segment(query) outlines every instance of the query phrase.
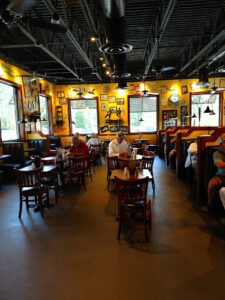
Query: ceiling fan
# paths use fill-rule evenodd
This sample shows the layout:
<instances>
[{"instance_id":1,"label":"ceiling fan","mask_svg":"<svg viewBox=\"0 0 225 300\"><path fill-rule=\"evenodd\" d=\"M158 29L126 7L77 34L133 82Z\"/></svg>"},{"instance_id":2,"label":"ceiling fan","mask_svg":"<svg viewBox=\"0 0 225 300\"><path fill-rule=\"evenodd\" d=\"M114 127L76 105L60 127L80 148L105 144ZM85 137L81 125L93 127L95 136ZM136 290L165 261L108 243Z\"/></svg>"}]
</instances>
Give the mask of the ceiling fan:
<instances>
[{"instance_id":1,"label":"ceiling fan","mask_svg":"<svg viewBox=\"0 0 225 300\"><path fill-rule=\"evenodd\" d=\"M41 19L28 17L29 16L24 16L24 10L31 9L35 4L36 0L1 0L0 3L0 20L6 25L10 28L10 26L17 24L23 24L28 25L39 28L48 29L60 33L65 33L67 30L64 26L60 25L60 21L59 17L57 13L54 13L50 22Z\"/></svg>"},{"instance_id":2,"label":"ceiling fan","mask_svg":"<svg viewBox=\"0 0 225 300\"><path fill-rule=\"evenodd\" d=\"M156 75L156 79L161 79L163 77L163 73L164 73L176 70L176 68L172 66L164 66L160 65L159 60L159 44L158 42L157 53L157 63L156 65L152 67L152 73L153 71Z\"/></svg>"}]
</instances>

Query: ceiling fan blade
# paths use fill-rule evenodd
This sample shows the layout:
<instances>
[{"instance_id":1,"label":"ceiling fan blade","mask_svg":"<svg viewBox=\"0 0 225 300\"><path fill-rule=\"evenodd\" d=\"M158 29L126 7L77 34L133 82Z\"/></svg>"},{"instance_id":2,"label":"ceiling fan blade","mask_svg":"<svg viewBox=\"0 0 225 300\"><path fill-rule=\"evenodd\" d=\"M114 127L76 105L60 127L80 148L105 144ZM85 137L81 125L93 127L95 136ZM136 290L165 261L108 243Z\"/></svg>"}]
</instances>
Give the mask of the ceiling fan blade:
<instances>
[{"instance_id":1,"label":"ceiling fan blade","mask_svg":"<svg viewBox=\"0 0 225 300\"><path fill-rule=\"evenodd\" d=\"M38 28L49 29L56 32L61 33L66 33L67 29L63 26L55 24L53 24L50 22L49 22L42 20L26 17L22 17L21 20L24 24L33 26Z\"/></svg>"},{"instance_id":2,"label":"ceiling fan blade","mask_svg":"<svg viewBox=\"0 0 225 300\"><path fill-rule=\"evenodd\" d=\"M172 66L167 66L169 67L163 67L161 68L161 72L165 72L175 70L176 68Z\"/></svg>"}]
</instances>

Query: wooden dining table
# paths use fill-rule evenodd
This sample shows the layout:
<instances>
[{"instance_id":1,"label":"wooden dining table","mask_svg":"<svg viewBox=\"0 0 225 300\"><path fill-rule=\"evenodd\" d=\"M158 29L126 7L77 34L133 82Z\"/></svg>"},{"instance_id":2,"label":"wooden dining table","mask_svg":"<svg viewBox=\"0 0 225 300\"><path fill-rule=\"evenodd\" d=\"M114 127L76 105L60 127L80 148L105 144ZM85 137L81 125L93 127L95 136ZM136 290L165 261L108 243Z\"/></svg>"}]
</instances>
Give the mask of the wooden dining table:
<instances>
[{"instance_id":1,"label":"wooden dining table","mask_svg":"<svg viewBox=\"0 0 225 300\"><path fill-rule=\"evenodd\" d=\"M55 170L56 168L57 170L57 166L55 165L44 165L41 171L42 174L46 174L47 173ZM33 169L32 165L30 165L25 167L24 167L19 170L21 171L32 171Z\"/></svg>"},{"instance_id":2,"label":"wooden dining table","mask_svg":"<svg viewBox=\"0 0 225 300\"><path fill-rule=\"evenodd\" d=\"M130 174L129 168L128 170L127 168L127 172L125 175L124 169L117 169L112 171L110 178L112 181L117 177L123 180L131 180L142 179L146 177L149 177L147 178L152 179L152 176L149 170L147 169L142 169L136 168L136 170L134 174Z\"/></svg>"},{"instance_id":3,"label":"wooden dining table","mask_svg":"<svg viewBox=\"0 0 225 300\"><path fill-rule=\"evenodd\" d=\"M11 155L7 154L3 155L0 155L0 160L4 160L11 157Z\"/></svg>"}]
</instances>

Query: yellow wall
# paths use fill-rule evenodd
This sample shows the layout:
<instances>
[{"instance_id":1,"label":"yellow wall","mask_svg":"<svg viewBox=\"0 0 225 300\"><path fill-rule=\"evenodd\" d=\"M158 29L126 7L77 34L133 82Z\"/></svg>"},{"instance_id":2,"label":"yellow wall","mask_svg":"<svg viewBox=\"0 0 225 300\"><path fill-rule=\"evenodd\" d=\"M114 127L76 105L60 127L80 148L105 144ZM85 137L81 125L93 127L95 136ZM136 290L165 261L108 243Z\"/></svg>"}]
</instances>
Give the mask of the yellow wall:
<instances>
[{"instance_id":1,"label":"yellow wall","mask_svg":"<svg viewBox=\"0 0 225 300\"><path fill-rule=\"evenodd\" d=\"M94 89L94 96L98 98L99 116L99 127L106 125L105 120L106 111L102 111L101 107L103 103L107 104L107 111L111 107L120 107L122 111L121 117L122 121L121 125L128 126L128 96L137 94L145 88L151 93L159 93L159 129L162 129L162 111L176 109L178 116L178 125L180 125L180 106L188 106L189 111L189 104L190 92L201 92L211 91L205 89L191 90L190 84L198 81L198 79L172 80L163 80L159 81L145 82L145 87L142 82L136 83L128 83L129 89L125 91L117 90L117 83L105 84L91 84L71 85L54 85L42 79L38 79L36 87L31 85L33 91L33 95L29 97L25 97L24 92L24 88L22 88L22 93L24 105L24 111L25 115L39 109L38 108L29 110L28 105L29 102L37 101L38 95L40 91L39 87L39 83L41 83L46 95L51 96L52 102L52 108L54 129L55 135L61 135L66 144L70 142L69 132L68 111L68 105L63 103L63 124L56 123L56 106L61 105L59 102L58 92L64 92L64 97L70 99L77 98L77 92L72 91L72 88ZM22 77L30 74L1 60L0 61L0 77L16 83L23 86ZM105 93L109 97L113 96L117 98L124 98L124 105L117 105L117 103L108 103L108 101L100 101L100 95ZM178 103L172 103L168 98L173 94L178 94L180 98ZM148 138L150 143L156 143L156 135L143 135L143 138ZM105 140L107 135L110 135L112 139L115 134L109 131L103 134L100 133L100 138ZM132 141L136 138L139 138L139 135L128 135L127 137L128 141ZM188 91L187 93L182 93L181 88L186 86ZM219 87L221 78L216 78L216 83ZM112 119L117 119L116 115L112 113ZM25 130L29 131L30 127L27 125ZM213 83L213 77L208 80ZM191 122L189 118L187 122ZM30 139L33 136L29 136Z\"/></svg>"}]
</instances>

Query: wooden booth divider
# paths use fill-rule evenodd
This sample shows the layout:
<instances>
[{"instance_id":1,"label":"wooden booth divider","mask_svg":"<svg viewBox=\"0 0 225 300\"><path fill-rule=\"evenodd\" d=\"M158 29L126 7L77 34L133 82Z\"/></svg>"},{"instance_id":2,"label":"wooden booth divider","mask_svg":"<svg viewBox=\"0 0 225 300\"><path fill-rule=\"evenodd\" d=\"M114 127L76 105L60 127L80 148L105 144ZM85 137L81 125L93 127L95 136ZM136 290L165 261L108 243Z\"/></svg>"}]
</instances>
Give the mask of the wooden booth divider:
<instances>
[{"instance_id":1,"label":"wooden booth divider","mask_svg":"<svg viewBox=\"0 0 225 300\"><path fill-rule=\"evenodd\" d=\"M168 126L167 128L163 130L159 130L158 133L158 140L159 154L159 158L164 158L164 148L163 146L164 136L168 130L169 131L170 131L176 128L176 126Z\"/></svg>"}]
</instances>

